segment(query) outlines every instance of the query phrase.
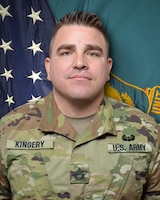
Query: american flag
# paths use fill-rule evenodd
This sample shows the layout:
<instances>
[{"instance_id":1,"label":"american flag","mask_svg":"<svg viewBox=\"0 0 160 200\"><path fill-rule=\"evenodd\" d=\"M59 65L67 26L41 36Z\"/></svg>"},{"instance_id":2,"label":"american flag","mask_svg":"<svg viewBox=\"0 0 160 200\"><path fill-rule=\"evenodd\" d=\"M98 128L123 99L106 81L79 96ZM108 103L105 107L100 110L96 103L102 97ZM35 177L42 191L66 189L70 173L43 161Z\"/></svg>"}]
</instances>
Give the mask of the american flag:
<instances>
[{"instance_id":1,"label":"american flag","mask_svg":"<svg viewBox=\"0 0 160 200\"><path fill-rule=\"evenodd\" d=\"M46 56L48 56L49 46L50 37L55 24L55 21L52 13L46 0L0 0L0 118L13 109L29 101L35 100L45 96L50 92L52 88L52 84L48 81L44 65L44 61Z\"/></svg>"}]
</instances>

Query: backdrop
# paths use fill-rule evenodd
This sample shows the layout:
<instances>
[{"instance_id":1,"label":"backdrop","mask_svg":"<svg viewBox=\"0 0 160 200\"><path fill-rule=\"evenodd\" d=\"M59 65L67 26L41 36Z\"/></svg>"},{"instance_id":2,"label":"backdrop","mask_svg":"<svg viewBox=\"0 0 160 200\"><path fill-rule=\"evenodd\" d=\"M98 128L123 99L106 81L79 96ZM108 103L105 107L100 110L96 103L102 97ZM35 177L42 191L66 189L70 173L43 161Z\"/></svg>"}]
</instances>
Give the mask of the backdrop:
<instances>
[{"instance_id":1,"label":"backdrop","mask_svg":"<svg viewBox=\"0 0 160 200\"><path fill-rule=\"evenodd\" d=\"M157 122L160 122L160 41L159 37L160 33L160 0L99 0L66 0L50 0L46 1L42 0L0 0L0 91L0 116L2 116L14 108L28 101L37 99L44 96L50 92L52 88L51 84L46 78L46 73L44 67L44 59L48 54L48 49L49 41L54 23L60 19L64 14L76 10L82 10L96 13L101 18L110 38L111 44L110 55L113 59L113 67L110 82L106 84L105 90L105 94L109 96L125 102L142 110L155 118Z\"/></svg>"}]
</instances>

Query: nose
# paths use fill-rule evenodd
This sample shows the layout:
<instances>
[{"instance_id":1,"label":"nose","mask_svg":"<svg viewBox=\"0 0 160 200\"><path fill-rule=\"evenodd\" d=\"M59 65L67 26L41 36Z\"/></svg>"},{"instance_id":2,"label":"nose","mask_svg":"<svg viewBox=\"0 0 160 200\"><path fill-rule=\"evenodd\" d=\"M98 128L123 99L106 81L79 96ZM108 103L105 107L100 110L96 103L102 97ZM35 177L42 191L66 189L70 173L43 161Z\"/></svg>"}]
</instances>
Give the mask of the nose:
<instances>
[{"instance_id":1,"label":"nose","mask_svg":"<svg viewBox=\"0 0 160 200\"><path fill-rule=\"evenodd\" d=\"M88 69L88 65L84 55L80 54L78 54L77 56L76 54L75 61L73 67L75 69L80 70L84 70Z\"/></svg>"}]
</instances>

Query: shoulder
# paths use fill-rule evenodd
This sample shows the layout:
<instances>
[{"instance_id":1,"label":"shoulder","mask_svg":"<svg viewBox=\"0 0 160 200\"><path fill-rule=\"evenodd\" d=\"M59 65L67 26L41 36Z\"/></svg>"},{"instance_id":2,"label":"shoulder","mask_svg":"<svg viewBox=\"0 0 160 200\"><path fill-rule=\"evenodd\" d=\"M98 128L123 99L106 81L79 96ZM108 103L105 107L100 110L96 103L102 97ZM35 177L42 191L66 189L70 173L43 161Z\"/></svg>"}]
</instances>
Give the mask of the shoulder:
<instances>
[{"instance_id":1,"label":"shoulder","mask_svg":"<svg viewBox=\"0 0 160 200\"><path fill-rule=\"evenodd\" d=\"M125 121L131 122L135 122L145 125L144 121L152 123L156 125L155 119L146 113L145 113L141 110L135 107L133 107L123 102L120 102L116 100L111 98L107 98L107 102L108 101L111 103L113 110L114 117L116 117L122 120L123 119Z\"/></svg>"},{"instance_id":2,"label":"shoulder","mask_svg":"<svg viewBox=\"0 0 160 200\"><path fill-rule=\"evenodd\" d=\"M152 117L135 107L131 107L131 106L122 102L117 102L119 101L109 98L107 98L106 101L108 101L111 103L113 110L113 119L116 129L117 133L121 134L124 136L128 137L132 136L132 135L138 139L137 141L146 140L146 141L151 143L155 146L157 140L158 130L158 125L153 117Z\"/></svg>"},{"instance_id":3,"label":"shoulder","mask_svg":"<svg viewBox=\"0 0 160 200\"><path fill-rule=\"evenodd\" d=\"M34 121L34 119L38 119L41 118L41 114L42 112L43 106L45 99L43 98L37 101L27 103L16 108L10 112L0 119L0 133L5 129L8 127L9 128L17 127L19 125L23 123Z\"/></svg>"}]
</instances>

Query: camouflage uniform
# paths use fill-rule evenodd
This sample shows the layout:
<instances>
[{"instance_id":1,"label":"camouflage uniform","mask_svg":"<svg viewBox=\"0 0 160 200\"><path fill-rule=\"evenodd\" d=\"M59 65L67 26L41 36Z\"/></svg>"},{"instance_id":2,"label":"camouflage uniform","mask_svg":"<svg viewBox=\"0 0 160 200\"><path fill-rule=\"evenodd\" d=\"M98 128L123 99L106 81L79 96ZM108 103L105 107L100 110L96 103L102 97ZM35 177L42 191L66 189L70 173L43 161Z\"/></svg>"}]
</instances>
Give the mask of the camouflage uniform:
<instances>
[{"instance_id":1,"label":"camouflage uniform","mask_svg":"<svg viewBox=\"0 0 160 200\"><path fill-rule=\"evenodd\" d=\"M9 199L20 200L24 199L45 200L66 200L70 199L75 200L138 200L142 199L151 200L156 200L160 199L160 163L159 146L157 142L157 126L153 119L140 111L127 105L105 97L98 111L91 122L88 128L80 135L75 131L62 113L58 110L51 94L37 102L27 104L18 108L1 119L0 126L1 159L0 190L0 199Z\"/></svg>"}]
</instances>

